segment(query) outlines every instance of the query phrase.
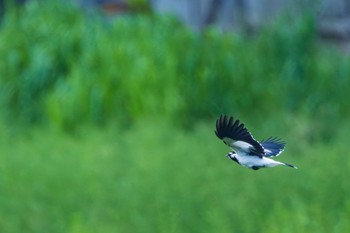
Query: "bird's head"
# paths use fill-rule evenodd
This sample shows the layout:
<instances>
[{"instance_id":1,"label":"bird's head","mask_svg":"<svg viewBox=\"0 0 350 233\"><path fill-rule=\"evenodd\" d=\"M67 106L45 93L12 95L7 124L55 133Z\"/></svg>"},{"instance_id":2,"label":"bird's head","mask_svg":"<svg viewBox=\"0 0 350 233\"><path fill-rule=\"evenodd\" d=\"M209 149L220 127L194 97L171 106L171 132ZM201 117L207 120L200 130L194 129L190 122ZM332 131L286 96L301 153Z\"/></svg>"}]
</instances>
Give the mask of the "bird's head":
<instances>
[{"instance_id":1,"label":"bird's head","mask_svg":"<svg viewBox=\"0 0 350 233\"><path fill-rule=\"evenodd\" d=\"M232 151L233 152L229 152L228 154L225 155L229 158L232 159L234 158L236 153Z\"/></svg>"}]
</instances>

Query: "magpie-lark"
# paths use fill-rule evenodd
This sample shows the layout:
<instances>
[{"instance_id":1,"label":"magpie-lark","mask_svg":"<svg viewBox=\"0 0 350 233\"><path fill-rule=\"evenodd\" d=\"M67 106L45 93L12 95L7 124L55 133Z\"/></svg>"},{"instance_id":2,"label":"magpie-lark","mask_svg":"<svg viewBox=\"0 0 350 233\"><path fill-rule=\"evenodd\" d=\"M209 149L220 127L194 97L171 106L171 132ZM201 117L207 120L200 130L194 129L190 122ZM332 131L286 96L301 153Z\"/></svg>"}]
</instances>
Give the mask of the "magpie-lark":
<instances>
[{"instance_id":1,"label":"magpie-lark","mask_svg":"<svg viewBox=\"0 0 350 233\"><path fill-rule=\"evenodd\" d=\"M286 143L280 139L276 137L271 137L265 140L259 142L253 138L249 131L245 128L244 124L240 123L239 120L234 120L233 116L229 118L225 115L221 115L219 119L216 122L216 129L215 133L219 139L234 150L226 155L226 156L233 160L237 163L245 167L255 170L266 167L273 167L278 165L282 165L298 169L295 166L285 163L274 160L268 157L277 156L281 154L285 147Z\"/></svg>"}]
</instances>

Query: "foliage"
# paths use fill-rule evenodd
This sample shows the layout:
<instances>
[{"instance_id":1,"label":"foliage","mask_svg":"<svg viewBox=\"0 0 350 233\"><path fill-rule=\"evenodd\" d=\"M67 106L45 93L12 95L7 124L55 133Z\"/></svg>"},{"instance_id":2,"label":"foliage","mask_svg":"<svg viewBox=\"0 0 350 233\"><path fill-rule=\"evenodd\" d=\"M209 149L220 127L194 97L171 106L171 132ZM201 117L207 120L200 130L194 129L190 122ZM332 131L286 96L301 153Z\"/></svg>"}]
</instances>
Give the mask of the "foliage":
<instances>
[{"instance_id":1,"label":"foliage","mask_svg":"<svg viewBox=\"0 0 350 233\"><path fill-rule=\"evenodd\" d=\"M29 134L16 136L3 134L0 140L1 151L0 164L1 175L0 180L0 232L65 232L70 233L91 232L221 232L321 232L348 232L350 228L349 218L350 214L348 175L350 160L343 156L347 150L346 138L341 137L331 146L319 143L305 148L299 153L294 153L300 150L299 138L287 137L287 150L277 159L300 166L298 170L284 167L254 171L239 166L224 156L229 150L221 141L215 139L213 124L199 125L190 133L165 125L144 121L123 130L112 126L101 129L85 128L74 136L69 136L44 129L35 131ZM270 121L269 126L276 122Z\"/></svg>"},{"instance_id":2,"label":"foliage","mask_svg":"<svg viewBox=\"0 0 350 233\"><path fill-rule=\"evenodd\" d=\"M313 18L306 17L285 28L283 20L268 28L253 38L221 33L212 28L200 33L193 32L169 16L119 16L110 22L90 12L84 12L72 5L31 1L21 8L9 10L2 20L0 31L0 232L107 232L349 232L350 204L349 200L350 190L347 180L350 161L346 156L349 124L348 92L350 72L347 56L327 49L317 43ZM214 119L221 113L232 114L243 121L258 139L270 136L281 136L287 143L287 150L277 159L299 166L299 170L282 167L253 171L239 167L223 156L229 150L214 136ZM25 131L24 125L35 126Z\"/></svg>"},{"instance_id":3,"label":"foliage","mask_svg":"<svg viewBox=\"0 0 350 233\"><path fill-rule=\"evenodd\" d=\"M214 28L199 34L192 32L169 17L131 16L119 16L111 22L107 22L97 15L85 14L70 4L51 4L32 1L17 11L9 12L4 18L0 33L0 79L2 114L13 122L47 123L58 128L71 129L83 122L92 123L104 123L114 119L122 123L131 122L141 118L159 116L166 120L182 125L187 125L196 120L210 119L223 112L230 113L248 118L254 116L255 120L260 121L281 112L318 117L311 123L320 125L329 120L340 122L348 117L347 88L350 83L350 73L347 57L324 49L316 43L313 20L299 20L293 27L285 28L281 23L265 30L256 38L246 38L235 35L218 33ZM324 129L320 129L320 134L325 134Z\"/></svg>"}]
</instances>

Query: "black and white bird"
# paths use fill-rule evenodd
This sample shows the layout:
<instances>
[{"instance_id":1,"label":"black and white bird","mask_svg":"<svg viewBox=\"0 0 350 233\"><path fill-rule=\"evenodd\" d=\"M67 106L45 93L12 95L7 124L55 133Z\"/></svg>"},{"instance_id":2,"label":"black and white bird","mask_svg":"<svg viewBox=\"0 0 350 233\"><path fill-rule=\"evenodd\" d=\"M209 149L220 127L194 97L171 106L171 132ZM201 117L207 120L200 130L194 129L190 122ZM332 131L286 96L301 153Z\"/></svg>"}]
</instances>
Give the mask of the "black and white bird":
<instances>
[{"instance_id":1,"label":"black and white bird","mask_svg":"<svg viewBox=\"0 0 350 233\"><path fill-rule=\"evenodd\" d=\"M250 133L245 127L244 124L240 123L239 120L234 120L233 116L229 118L225 115L221 115L219 119L216 122L216 129L215 133L219 139L220 139L227 145L233 149L233 151L225 155L239 164L245 167L255 170L266 167L272 167L280 165L291 167L298 169L295 166L285 163L273 160L269 157L277 156L280 155L283 151L285 147L286 143L280 139L275 137L271 137L267 139L260 142L254 139Z\"/></svg>"}]
</instances>

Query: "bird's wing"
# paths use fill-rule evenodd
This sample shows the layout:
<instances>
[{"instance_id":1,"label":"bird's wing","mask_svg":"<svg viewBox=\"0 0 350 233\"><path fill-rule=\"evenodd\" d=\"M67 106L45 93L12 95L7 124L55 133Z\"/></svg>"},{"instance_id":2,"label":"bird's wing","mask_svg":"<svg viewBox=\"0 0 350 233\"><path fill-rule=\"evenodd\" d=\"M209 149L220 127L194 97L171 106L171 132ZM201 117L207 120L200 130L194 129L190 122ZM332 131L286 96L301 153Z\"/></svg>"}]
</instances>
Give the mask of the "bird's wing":
<instances>
[{"instance_id":1,"label":"bird's wing","mask_svg":"<svg viewBox=\"0 0 350 233\"><path fill-rule=\"evenodd\" d=\"M268 157L276 156L280 155L283 151L286 145L286 143L279 138L275 137L271 137L269 138L260 142L263 147L265 152L265 156Z\"/></svg>"},{"instance_id":2,"label":"bird's wing","mask_svg":"<svg viewBox=\"0 0 350 233\"><path fill-rule=\"evenodd\" d=\"M219 119L216 122L216 129L215 133L217 137L224 141L224 143L231 147L235 152L239 153L241 152L250 155L255 155L260 157L264 156L264 149L260 143L252 137L252 136L242 123L239 122L239 120L234 121L233 117L228 118L226 115L221 115Z\"/></svg>"}]
</instances>

